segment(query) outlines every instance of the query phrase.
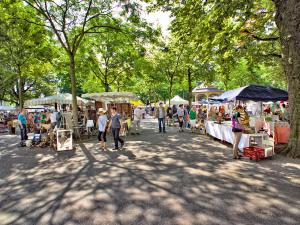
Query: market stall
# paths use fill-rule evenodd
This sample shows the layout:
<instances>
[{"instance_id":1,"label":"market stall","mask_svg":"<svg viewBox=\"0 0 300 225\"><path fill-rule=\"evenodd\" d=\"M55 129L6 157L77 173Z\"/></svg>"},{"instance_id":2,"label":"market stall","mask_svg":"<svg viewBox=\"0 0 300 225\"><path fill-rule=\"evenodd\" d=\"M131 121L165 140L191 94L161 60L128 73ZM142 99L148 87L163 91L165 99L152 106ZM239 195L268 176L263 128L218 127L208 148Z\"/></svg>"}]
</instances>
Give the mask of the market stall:
<instances>
[{"instance_id":1,"label":"market stall","mask_svg":"<svg viewBox=\"0 0 300 225\"><path fill-rule=\"evenodd\" d=\"M206 121L205 125L206 133L213 137L218 139L229 143L232 144L234 143L234 135L232 131L231 122L230 122L219 124L214 121ZM263 132L264 133L257 133L249 134L243 133L239 144L239 150L242 152L245 147L249 147L252 141L258 142L258 145L268 144L269 145L273 145L271 142L267 133Z\"/></svg>"},{"instance_id":2,"label":"market stall","mask_svg":"<svg viewBox=\"0 0 300 225\"><path fill-rule=\"evenodd\" d=\"M0 133L4 133L8 132L12 134L15 134L15 130L18 124L17 117L16 108L11 106L2 106L1 104L0 109Z\"/></svg>"},{"instance_id":3,"label":"market stall","mask_svg":"<svg viewBox=\"0 0 300 225\"><path fill-rule=\"evenodd\" d=\"M250 117L249 119L246 111L245 116L248 124L242 136L239 146L239 148L241 151L246 147L250 146L252 142L257 142L259 139L259 145L265 145L272 146L274 149L274 144L285 142L287 142L289 131L289 127L288 123L284 122L279 122L278 117L274 116L269 120L266 120L266 117L262 116ZM283 90L275 88L256 85L251 85L228 91L218 96L211 99L223 102L231 102L231 104L238 104L246 106L246 102L250 101L259 102L258 104L262 105L262 102L266 102L271 101L275 102L278 101L288 101L288 93ZM230 121L217 122L215 121L207 120L205 124L206 132L210 135L216 138L229 143L233 143L234 137L232 130ZM240 115L243 117L244 115Z\"/></svg>"},{"instance_id":4,"label":"market stall","mask_svg":"<svg viewBox=\"0 0 300 225\"><path fill-rule=\"evenodd\" d=\"M170 102L171 105L179 105L181 104L186 105L190 103L186 100L177 95L171 99Z\"/></svg>"},{"instance_id":5,"label":"market stall","mask_svg":"<svg viewBox=\"0 0 300 225\"><path fill-rule=\"evenodd\" d=\"M84 98L91 99L96 101L96 109L101 108L103 108L109 111L113 106L117 107L117 109L120 114L131 118L132 116L132 106L130 103L131 100L137 100L137 98L134 93L128 92L105 92L103 93L89 93L82 95Z\"/></svg>"},{"instance_id":6,"label":"market stall","mask_svg":"<svg viewBox=\"0 0 300 225\"><path fill-rule=\"evenodd\" d=\"M68 93L62 93L64 94L59 94L51 96L43 97L29 100L25 101L25 106L27 106L52 105L58 104L59 105L72 105L72 95ZM84 106L93 104L91 101L84 99L80 97L77 97L77 103L79 107L82 106L82 107Z\"/></svg>"}]
</instances>

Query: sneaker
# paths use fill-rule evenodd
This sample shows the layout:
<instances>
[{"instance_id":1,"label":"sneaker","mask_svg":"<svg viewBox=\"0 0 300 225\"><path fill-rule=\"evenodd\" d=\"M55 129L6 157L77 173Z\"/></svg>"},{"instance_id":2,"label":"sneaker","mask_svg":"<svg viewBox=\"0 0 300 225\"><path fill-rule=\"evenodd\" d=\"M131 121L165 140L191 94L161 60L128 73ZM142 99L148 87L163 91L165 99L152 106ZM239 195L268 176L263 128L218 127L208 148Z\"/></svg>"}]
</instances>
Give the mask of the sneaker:
<instances>
[{"instance_id":1,"label":"sneaker","mask_svg":"<svg viewBox=\"0 0 300 225\"><path fill-rule=\"evenodd\" d=\"M113 148L113 150L119 150L118 146L117 148Z\"/></svg>"},{"instance_id":2,"label":"sneaker","mask_svg":"<svg viewBox=\"0 0 300 225\"><path fill-rule=\"evenodd\" d=\"M140 133L137 133L135 134L140 135Z\"/></svg>"}]
</instances>

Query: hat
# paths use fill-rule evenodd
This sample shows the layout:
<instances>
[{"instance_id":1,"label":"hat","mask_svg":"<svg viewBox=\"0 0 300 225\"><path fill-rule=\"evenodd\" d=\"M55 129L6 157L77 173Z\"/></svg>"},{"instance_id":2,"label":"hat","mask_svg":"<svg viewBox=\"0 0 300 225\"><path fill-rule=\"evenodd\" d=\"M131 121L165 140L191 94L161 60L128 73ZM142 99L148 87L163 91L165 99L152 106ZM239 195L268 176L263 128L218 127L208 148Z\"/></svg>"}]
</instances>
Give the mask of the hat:
<instances>
[{"instance_id":1,"label":"hat","mask_svg":"<svg viewBox=\"0 0 300 225\"><path fill-rule=\"evenodd\" d=\"M102 112L105 113L107 111L102 108L99 108L98 111L98 113Z\"/></svg>"}]
</instances>

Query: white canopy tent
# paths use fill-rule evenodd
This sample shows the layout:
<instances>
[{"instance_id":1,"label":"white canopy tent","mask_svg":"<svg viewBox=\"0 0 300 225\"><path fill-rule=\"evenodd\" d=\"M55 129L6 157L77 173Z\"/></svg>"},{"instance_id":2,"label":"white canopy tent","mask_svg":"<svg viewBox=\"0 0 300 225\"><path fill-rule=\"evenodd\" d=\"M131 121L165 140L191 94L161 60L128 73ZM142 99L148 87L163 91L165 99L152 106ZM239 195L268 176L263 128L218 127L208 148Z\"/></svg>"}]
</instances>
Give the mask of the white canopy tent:
<instances>
[{"instance_id":1,"label":"white canopy tent","mask_svg":"<svg viewBox=\"0 0 300 225\"><path fill-rule=\"evenodd\" d=\"M15 111L16 109L16 107L10 106L6 106L0 105L0 111Z\"/></svg>"},{"instance_id":2,"label":"white canopy tent","mask_svg":"<svg viewBox=\"0 0 300 225\"><path fill-rule=\"evenodd\" d=\"M115 103L122 103L126 102L127 103L131 100L136 100L137 98L134 93L128 92L104 92L102 93L91 93L83 94L82 96L85 98L92 99L96 101L102 102Z\"/></svg>"},{"instance_id":3,"label":"white canopy tent","mask_svg":"<svg viewBox=\"0 0 300 225\"><path fill-rule=\"evenodd\" d=\"M49 105L57 103L58 104L72 104L72 95L68 93L63 93L65 94L59 94L52 96L48 96L46 97L33 99L25 101L25 106L30 106L45 105ZM77 97L77 104L80 105L87 105L91 103L90 101L79 97Z\"/></svg>"},{"instance_id":4,"label":"white canopy tent","mask_svg":"<svg viewBox=\"0 0 300 225\"><path fill-rule=\"evenodd\" d=\"M188 104L190 103L186 100L177 95L175 97L170 100L170 104L173 105Z\"/></svg>"}]
</instances>

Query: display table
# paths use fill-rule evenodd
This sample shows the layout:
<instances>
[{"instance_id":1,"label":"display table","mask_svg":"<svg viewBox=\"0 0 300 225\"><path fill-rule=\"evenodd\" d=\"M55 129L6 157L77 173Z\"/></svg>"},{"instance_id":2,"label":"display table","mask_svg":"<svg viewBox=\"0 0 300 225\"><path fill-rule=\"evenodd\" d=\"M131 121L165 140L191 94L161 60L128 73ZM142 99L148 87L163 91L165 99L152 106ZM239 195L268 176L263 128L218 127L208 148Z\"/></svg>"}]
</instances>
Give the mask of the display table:
<instances>
[{"instance_id":1,"label":"display table","mask_svg":"<svg viewBox=\"0 0 300 225\"><path fill-rule=\"evenodd\" d=\"M225 141L232 144L234 143L234 134L231 127L230 123L220 124L218 124L213 121L206 121L205 123L206 133L212 136L213 137L218 139L222 141ZM251 138L261 137L263 139L268 139L268 134L259 133L257 134L245 134L243 133L238 147L239 147L240 152L241 150L242 152L244 147L249 147Z\"/></svg>"}]
</instances>

